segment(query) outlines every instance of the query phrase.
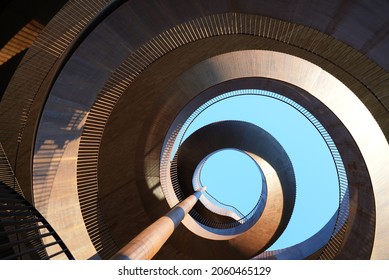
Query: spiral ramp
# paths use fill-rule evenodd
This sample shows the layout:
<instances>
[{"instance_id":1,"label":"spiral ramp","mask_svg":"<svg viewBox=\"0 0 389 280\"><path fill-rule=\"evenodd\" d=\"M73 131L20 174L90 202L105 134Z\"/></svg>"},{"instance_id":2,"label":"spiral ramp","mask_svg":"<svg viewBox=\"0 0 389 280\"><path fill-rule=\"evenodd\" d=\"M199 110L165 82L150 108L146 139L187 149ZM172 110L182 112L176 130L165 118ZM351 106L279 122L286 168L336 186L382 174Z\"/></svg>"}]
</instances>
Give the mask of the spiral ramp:
<instances>
[{"instance_id":1,"label":"spiral ramp","mask_svg":"<svg viewBox=\"0 0 389 280\"><path fill-rule=\"evenodd\" d=\"M389 193L386 175L389 171L389 97L389 62L387 51L389 44L389 3L385 1L251 1L178 1L74 0L40 9L40 23L26 30L29 40L11 41L11 34L1 35L4 47L0 51L6 61L0 67L14 74L8 79L3 75L0 109L0 141L10 169L0 177L5 186L10 173L20 187L20 195L47 221L75 259L109 259L150 224L190 194L190 183L196 164L216 149L230 147L241 149L250 154L262 169L267 187L267 203L254 215L237 224L236 220L198 202L154 258L163 259L389 259ZM287 226L295 203L295 186L293 180L293 163L288 161L277 141L269 135L267 145L257 148L247 144L261 128L252 128L250 124L227 123L208 126L183 143L175 156L172 144L186 119L200 106L213 98L238 89L261 89L276 92L304 108L326 129L339 153L337 157L345 167L339 174L348 184L339 190L342 198L337 212L317 234L299 244L275 251L266 251ZM28 8L22 0L13 0L1 5L4 22L17 12L18 7ZM243 137L231 139L216 136L232 130ZM29 22L38 16L32 15L11 27L16 35L21 22ZM277 215L276 224L266 229L268 215ZM268 146L274 147L278 154L265 154ZM205 153L192 154L191 144ZM22 46L17 52L8 51L14 44ZM58 254L53 258L65 258L65 254ZM50 242L43 238L41 245Z\"/></svg>"}]
</instances>

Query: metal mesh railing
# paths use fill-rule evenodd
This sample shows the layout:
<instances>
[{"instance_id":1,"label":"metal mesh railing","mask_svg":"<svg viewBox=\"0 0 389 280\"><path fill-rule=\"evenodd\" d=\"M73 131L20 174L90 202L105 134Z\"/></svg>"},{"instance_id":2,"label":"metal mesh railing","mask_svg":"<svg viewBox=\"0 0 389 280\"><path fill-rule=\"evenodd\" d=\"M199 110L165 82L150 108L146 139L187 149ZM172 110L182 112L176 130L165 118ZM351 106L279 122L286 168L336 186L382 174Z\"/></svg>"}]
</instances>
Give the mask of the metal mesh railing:
<instances>
[{"instance_id":1,"label":"metal mesh railing","mask_svg":"<svg viewBox=\"0 0 389 280\"><path fill-rule=\"evenodd\" d=\"M2 144L0 142L0 181L9 186L19 194L23 197L23 194L15 175L12 169L9 161L7 157L3 148Z\"/></svg>"},{"instance_id":2,"label":"metal mesh railing","mask_svg":"<svg viewBox=\"0 0 389 280\"><path fill-rule=\"evenodd\" d=\"M51 259L57 257L68 259L73 259L72 255L63 242L59 237L54 230L38 211L30 204L17 192L0 181L0 259L10 260L33 259ZM43 243L43 238L48 241Z\"/></svg>"},{"instance_id":3,"label":"metal mesh railing","mask_svg":"<svg viewBox=\"0 0 389 280\"><path fill-rule=\"evenodd\" d=\"M68 259L73 259L72 255L55 231L45 219L24 197L21 189L1 144L0 142L0 259L51 259L55 258Z\"/></svg>"}]
</instances>

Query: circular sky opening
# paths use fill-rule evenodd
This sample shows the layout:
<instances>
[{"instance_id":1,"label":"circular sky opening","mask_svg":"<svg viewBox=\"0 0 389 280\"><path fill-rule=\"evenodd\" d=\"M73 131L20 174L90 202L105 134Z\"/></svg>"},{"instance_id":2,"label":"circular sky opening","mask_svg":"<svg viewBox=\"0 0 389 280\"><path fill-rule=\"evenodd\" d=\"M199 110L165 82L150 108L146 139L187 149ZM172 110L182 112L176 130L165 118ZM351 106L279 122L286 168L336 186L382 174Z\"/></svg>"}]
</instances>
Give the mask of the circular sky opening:
<instances>
[{"instance_id":1,"label":"circular sky opening","mask_svg":"<svg viewBox=\"0 0 389 280\"><path fill-rule=\"evenodd\" d=\"M229 120L233 120L249 122L258 126L270 133L283 147L287 153L292 163L296 178L296 198L295 205L290 222L281 236L268 250L275 250L289 247L302 242L308 239L322 229L337 213L339 206L339 202L342 198L340 194L340 183L337 170L344 170L343 163L335 163L334 154L338 155L336 148L332 149L332 140L326 131L312 114L295 102L283 96L273 92L256 89L243 89L225 93L210 100L199 107L182 125L172 149L176 151L182 142L194 132L204 126L214 122ZM250 208L254 200L258 202L258 195L250 195L248 191L245 196L238 198L234 192L234 197L224 198L232 192L226 192L225 184L212 183L213 180L218 181L220 177L226 177L231 164L227 154L221 154L206 165L206 170L201 177L202 184L214 195L216 199L232 205L240 211L245 212ZM234 173L239 176L239 173L245 172L245 178L251 177L249 166L242 162Z\"/></svg>"},{"instance_id":2,"label":"circular sky opening","mask_svg":"<svg viewBox=\"0 0 389 280\"><path fill-rule=\"evenodd\" d=\"M206 186L207 188L205 195L211 201L222 206L227 206L232 207L244 216L248 215L254 208L260 199L262 189L262 176L260 168L252 158L243 152L236 149L224 149L212 153L205 161L202 165L199 177L202 186Z\"/></svg>"}]
</instances>

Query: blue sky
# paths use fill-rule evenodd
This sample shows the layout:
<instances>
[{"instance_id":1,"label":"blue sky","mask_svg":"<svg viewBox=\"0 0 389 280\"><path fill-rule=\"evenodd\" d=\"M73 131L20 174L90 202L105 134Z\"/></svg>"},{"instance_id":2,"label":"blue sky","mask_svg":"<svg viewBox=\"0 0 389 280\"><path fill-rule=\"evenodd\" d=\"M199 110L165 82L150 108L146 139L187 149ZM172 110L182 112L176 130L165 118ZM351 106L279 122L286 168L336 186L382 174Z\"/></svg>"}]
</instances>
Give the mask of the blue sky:
<instances>
[{"instance_id":1,"label":"blue sky","mask_svg":"<svg viewBox=\"0 0 389 280\"><path fill-rule=\"evenodd\" d=\"M203 186L210 186L207 191L220 201L228 205L231 205L238 209L243 215L247 215L255 206L261 193L262 187L262 179L259 167L257 165L249 156L235 149L220 150L214 154L205 162L200 175L201 182ZM237 172L236 166L241 167ZM244 182L244 186L242 186L242 182Z\"/></svg>"},{"instance_id":2,"label":"blue sky","mask_svg":"<svg viewBox=\"0 0 389 280\"><path fill-rule=\"evenodd\" d=\"M276 99L265 96L253 94L254 95L240 95L227 98L220 102L215 103L197 116L184 135L185 138L202 126L216 121L227 120L240 120L250 122L259 126L267 131L281 143L291 160L295 171L297 187L296 203L290 223L281 237L270 249L278 249L288 247L303 241L313 235L325 225L335 212L338 206L339 196L339 188L336 169L332 159L331 154L319 132L301 113L291 106ZM201 176L202 183L207 186L207 191L220 201L234 206L242 212L250 211L258 199L261 189L261 180L253 162L248 159L246 155L235 151L230 152L218 153L208 159L203 168Z\"/></svg>"}]
</instances>

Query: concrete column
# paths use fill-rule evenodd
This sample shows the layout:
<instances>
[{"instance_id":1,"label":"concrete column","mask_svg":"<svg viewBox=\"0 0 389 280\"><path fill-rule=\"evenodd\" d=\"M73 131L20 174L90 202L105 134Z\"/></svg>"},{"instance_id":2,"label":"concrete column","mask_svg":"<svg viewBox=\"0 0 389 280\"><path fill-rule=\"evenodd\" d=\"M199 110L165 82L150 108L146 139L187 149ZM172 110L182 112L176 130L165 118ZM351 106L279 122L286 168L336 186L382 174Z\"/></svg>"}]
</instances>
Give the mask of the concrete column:
<instances>
[{"instance_id":1,"label":"concrete column","mask_svg":"<svg viewBox=\"0 0 389 280\"><path fill-rule=\"evenodd\" d=\"M119 260L149 260L157 253L174 231L174 230L181 222L189 211L191 210L205 190L205 186L202 189L191 195L171 209L167 214L160 218L144 230L119 251L110 259Z\"/></svg>"}]
</instances>

